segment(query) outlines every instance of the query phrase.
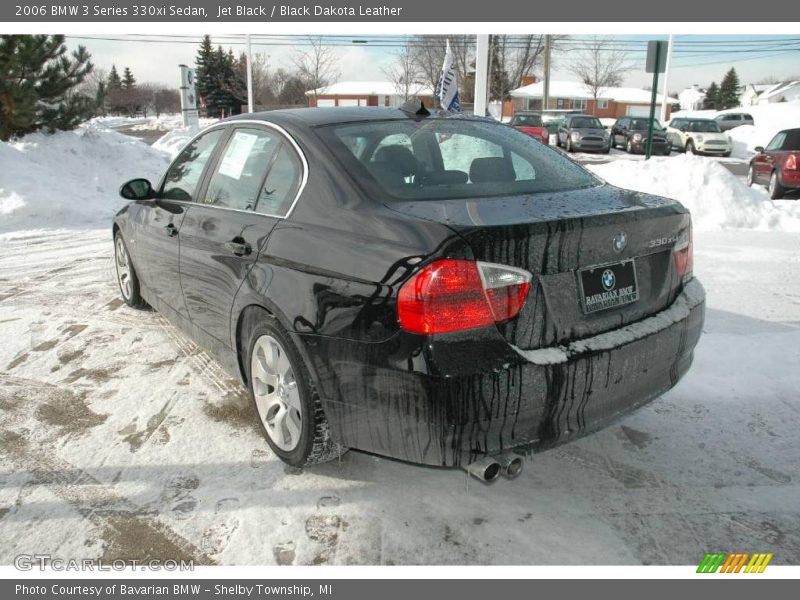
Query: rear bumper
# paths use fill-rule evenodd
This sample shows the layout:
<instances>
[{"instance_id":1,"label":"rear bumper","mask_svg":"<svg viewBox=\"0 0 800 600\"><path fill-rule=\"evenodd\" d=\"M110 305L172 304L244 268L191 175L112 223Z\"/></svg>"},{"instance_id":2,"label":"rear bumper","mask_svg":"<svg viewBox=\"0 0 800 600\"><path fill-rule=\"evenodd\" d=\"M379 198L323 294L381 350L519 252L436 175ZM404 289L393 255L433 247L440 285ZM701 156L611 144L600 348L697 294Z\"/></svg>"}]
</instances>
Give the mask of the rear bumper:
<instances>
[{"instance_id":1,"label":"rear bumper","mask_svg":"<svg viewBox=\"0 0 800 600\"><path fill-rule=\"evenodd\" d=\"M639 322L562 347L525 351L512 349L498 361L486 356L477 357L465 344L462 362L475 365L474 373L443 377L431 373L433 357L425 358L426 348L410 349L398 338L379 344L353 344L321 338L303 340L318 373L320 396L334 436L343 445L417 463L445 466L465 465L483 455L494 455L508 450L537 451L575 439L604 427L669 390L689 369L704 320L705 294L700 282L692 280L669 308Z\"/></svg>"}]
</instances>

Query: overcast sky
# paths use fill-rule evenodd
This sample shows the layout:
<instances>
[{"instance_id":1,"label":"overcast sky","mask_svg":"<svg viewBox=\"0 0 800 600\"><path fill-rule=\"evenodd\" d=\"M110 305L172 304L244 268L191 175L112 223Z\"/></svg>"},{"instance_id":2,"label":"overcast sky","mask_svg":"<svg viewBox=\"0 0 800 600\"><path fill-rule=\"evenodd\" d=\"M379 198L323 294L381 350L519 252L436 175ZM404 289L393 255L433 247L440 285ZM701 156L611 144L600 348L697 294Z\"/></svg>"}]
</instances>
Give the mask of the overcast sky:
<instances>
[{"instance_id":1,"label":"overcast sky","mask_svg":"<svg viewBox=\"0 0 800 600\"><path fill-rule=\"evenodd\" d=\"M742 83L754 83L768 76L780 79L800 75L800 36L677 36L668 85L670 91L677 92L694 83L705 86L713 80L719 82L729 68L735 67ZM157 36L106 36L125 39L90 39L68 36L68 46L86 45L96 65L106 71L114 63L120 71L126 66L130 67L139 82L149 81L177 85L179 63L193 65L198 45L192 37L183 34L174 36L166 41L153 41ZM383 70L395 60L394 55L398 49L386 46L379 36L357 35L338 37L335 50L339 59L340 80L384 80ZM625 85L641 87L651 84L652 75L644 73L644 46L647 39L665 39L664 36L614 36L613 40L629 50L629 60L636 67L627 74ZM272 40L272 45L253 43L253 53L267 54L271 68L291 68L296 48L285 38ZM577 54L574 48L571 52L562 52L554 54L552 78L557 79L575 79L569 71L569 64ZM244 49L243 45L231 44L237 40L229 36L213 40L237 51ZM367 40L366 44L352 44L352 39ZM400 35L386 39L400 41ZM160 36L158 40L165 40L169 36ZM587 35L578 35L581 40Z\"/></svg>"}]
</instances>

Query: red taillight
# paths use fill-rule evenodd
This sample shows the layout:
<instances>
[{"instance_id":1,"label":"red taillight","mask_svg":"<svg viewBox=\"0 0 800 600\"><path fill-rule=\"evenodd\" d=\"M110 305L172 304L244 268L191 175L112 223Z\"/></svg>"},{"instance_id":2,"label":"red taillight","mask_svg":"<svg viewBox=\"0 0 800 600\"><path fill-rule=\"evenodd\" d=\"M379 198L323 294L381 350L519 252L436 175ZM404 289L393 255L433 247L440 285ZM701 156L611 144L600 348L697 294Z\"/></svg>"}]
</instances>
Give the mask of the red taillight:
<instances>
[{"instance_id":1,"label":"red taillight","mask_svg":"<svg viewBox=\"0 0 800 600\"><path fill-rule=\"evenodd\" d=\"M531 275L526 271L505 266L460 259L440 259L424 267L402 286L398 295L397 309L400 326L411 333L428 334L443 333L484 327L513 318L521 310L530 288Z\"/></svg>"},{"instance_id":2,"label":"red taillight","mask_svg":"<svg viewBox=\"0 0 800 600\"><path fill-rule=\"evenodd\" d=\"M691 226L683 234L675 246L673 252L675 263L677 273L685 279L692 277L693 265L693 240Z\"/></svg>"},{"instance_id":3,"label":"red taillight","mask_svg":"<svg viewBox=\"0 0 800 600\"><path fill-rule=\"evenodd\" d=\"M793 154L789 154L786 159L784 164L784 168L790 170L797 170L797 157Z\"/></svg>"}]
</instances>

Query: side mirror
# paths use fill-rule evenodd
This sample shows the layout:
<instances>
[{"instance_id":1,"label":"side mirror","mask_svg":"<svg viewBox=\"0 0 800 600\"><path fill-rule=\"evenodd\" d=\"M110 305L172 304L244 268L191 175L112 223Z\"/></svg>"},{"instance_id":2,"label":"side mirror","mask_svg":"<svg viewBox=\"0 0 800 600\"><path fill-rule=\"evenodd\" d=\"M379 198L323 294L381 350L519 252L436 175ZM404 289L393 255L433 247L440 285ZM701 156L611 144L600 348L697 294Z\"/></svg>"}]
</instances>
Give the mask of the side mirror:
<instances>
[{"instance_id":1,"label":"side mirror","mask_svg":"<svg viewBox=\"0 0 800 600\"><path fill-rule=\"evenodd\" d=\"M129 181L122 185L119 191L120 196L127 200L148 200L155 197L155 192L153 189L149 180L142 178L137 178Z\"/></svg>"},{"instance_id":2,"label":"side mirror","mask_svg":"<svg viewBox=\"0 0 800 600\"><path fill-rule=\"evenodd\" d=\"M756 153L760 154L764 153L764 147L760 146L756 146L754 149Z\"/></svg>"}]
</instances>

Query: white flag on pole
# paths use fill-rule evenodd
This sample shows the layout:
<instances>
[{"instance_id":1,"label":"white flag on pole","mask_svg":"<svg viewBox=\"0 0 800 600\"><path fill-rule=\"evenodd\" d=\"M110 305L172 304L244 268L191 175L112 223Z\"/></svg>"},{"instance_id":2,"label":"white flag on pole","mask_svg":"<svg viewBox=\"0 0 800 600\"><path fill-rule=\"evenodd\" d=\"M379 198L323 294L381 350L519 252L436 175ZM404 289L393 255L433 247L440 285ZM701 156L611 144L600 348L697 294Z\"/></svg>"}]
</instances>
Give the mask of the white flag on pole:
<instances>
[{"instance_id":1,"label":"white flag on pole","mask_svg":"<svg viewBox=\"0 0 800 600\"><path fill-rule=\"evenodd\" d=\"M454 66L454 61L448 38L446 46L446 51L440 79L436 87L436 95L439 100L441 107L445 110L453 112L460 112L460 105L457 80L457 75Z\"/></svg>"}]
</instances>

